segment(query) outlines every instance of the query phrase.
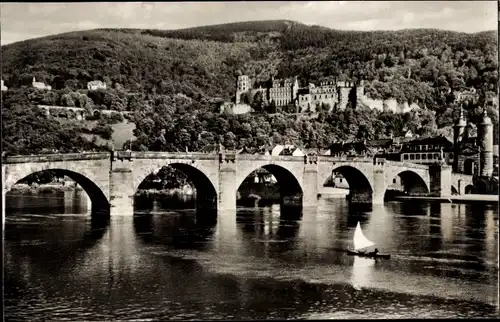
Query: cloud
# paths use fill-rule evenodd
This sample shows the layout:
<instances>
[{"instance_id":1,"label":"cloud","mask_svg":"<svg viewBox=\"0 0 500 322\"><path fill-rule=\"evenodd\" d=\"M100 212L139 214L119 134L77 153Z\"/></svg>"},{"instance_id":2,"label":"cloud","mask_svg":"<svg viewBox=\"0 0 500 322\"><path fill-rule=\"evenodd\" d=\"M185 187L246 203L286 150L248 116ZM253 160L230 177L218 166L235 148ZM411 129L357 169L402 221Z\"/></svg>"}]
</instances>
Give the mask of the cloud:
<instances>
[{"instance_id":1,"label":"cloud","mask_svg":"<svg viewBox=\"0 0 500 322\"><path fill-rule=\"evenodd\" d=\"M1 43L5 44L30 38L84 29L103 28L144 28L173 29L241 21L282 19L286 19L338 29L365 30L389 30L413 28L434 28L468 32L474 32L497 29L497 1L337 1L277 2L213 2L131 3L4 3L0 3Z\"/></svg>"}]
</instances>

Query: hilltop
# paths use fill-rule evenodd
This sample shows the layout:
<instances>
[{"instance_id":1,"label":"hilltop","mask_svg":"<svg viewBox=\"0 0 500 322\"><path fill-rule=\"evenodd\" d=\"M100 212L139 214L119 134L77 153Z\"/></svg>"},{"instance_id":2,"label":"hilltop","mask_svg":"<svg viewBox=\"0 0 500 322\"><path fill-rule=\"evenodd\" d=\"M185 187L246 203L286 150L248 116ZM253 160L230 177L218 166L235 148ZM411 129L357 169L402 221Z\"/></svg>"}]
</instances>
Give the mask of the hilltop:
<instances>
[{"instance_id":1,"label":"hilltop","mask_svg":"<svg viewBox=\"0 0 500 322\"><path fill-rule=\"evenodd\" d=\"M230 117L209 114L216 110L216 103L233 99L237 74L246 74L258 80L266 80L272 75L279 77L298 76L301 84L315 83L325 78L335 78L341 80L365 79L365 93L375 99L395 98L399 102L416 102L434 113L430 128L450 126L456 113L455 93L474 87L480 100L465 107L473 120L479 112L477 108L496 95L498 76L497 49L497 33L493 31L471 34L429 29L365 32L334 30L319 26L310 26L286 20L246 22L172 30L106 29L73 32L34 39L2 46L2 78L10 89L3 95L2 108L17 110L10 115L20 115L23 103L104 108L134 111L133 121L139 124L136 135L141 144L151 149L151 143L140 134L156 136L168 124L167 132L185 130L190 134L182 143L169 142L169 147L184 150L183 145L201 136L182 122L185 114L204 113L208 122L220 123ZM339 126L326 123L334 134L322 141L324 146L330 140L362 136L375 137L388 134L364 128L365 134L358 134L358 126L339 130ZM244 132L233 128L231 123L221 134L216 127L195 129L209 133L214 139L233 131L237 145ZM381 128L373 122L390 122L396 136L404 125L373 113L369 128ZM28 91L33 77L52 86L52 92ZM108 90L88 92L86 87L89 80L103 80L107 85ZM276 127L265 128L259 137L271 137ZM428 131L415 123L411 128L415 133ZM312 142L315 137L311 134L307 142ZM497 125L497 114L492 118ZM324 117L317 122L326 122ZM4 140L9 140L10 131Z\"/></svg>"},{"instance_id":2,"label":"hilltop","mask_svg":"<svg viewBox=\"0 0 500 322\"><path fill-rule=\"evenodd\" d=\"M112 85L117 83L130 92L170 94L182 93L198 101L218 97L229 99L234 90L237 71L262 80L273 75L284 77L298 75L301 83L315 82L325 76L343 79L363 78L375 85L367 90L375 98L393 97L401 101L423 99L404 92L409 86L428 90L424 84L433 89L444 87L448 90L460 90L471 87L493 91L497 77L496 31L470 34L430 29L364 32L334 30L318 26L309 26L289 20L267 21L234 23L167 31L128 29L106 29L74 32L34 39L2 46L3 78L8 86L16 86L35 76L38 80L53 84L53 88L67 87L72 89L85 88L88 80L101 79ZM439 97L427 97L431 106L436 101ZM402 79L410 85L404 86L394 84Z\"/></svg>"}]
</instances>

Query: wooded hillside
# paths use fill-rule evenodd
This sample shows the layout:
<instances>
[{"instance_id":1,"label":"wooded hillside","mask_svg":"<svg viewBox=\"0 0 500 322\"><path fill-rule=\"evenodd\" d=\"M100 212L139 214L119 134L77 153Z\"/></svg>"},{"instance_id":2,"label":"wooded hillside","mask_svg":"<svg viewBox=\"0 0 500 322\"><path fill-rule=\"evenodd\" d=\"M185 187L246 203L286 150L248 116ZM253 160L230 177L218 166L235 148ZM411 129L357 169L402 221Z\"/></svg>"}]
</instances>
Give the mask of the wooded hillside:
<instances>
[{"instance_id":1,"label":"wooded hillside","mask_svg":"<svg viewBox=\"0 0 500 322\"><path fill-rule=\"evenodd\" d=\"M217 25L172 31L150 30L97 30L67 33L2 46L2 78L10 90L3 92L2 109L10 110L2 120L4 149L17 153L32 151L36 145L25 141L42 130L50 133L43 115L35 115L39 119L26 134L15 124L25 124L23 117L35 117L27 105L34 104L60 105L135 111L133 119L137 124L135 149L197 149L207 142L216 141L234 146L272 144L296 140L300 145L325 147L334 140L384 137L390 134L399 135L405 126L418 134L435 134L437 129L451 125L458 112L453 93L474 87L480 100L466 106L470 119L476 120L483 106L497 95L498 72L497 53L497 33L492 31L473 34L427 29L377 32L339 31L317 26L308 26L295 22L282 20ZM333 111L334 115L322 115L314 120L287 115L233 116L217 114L217 102L231 99L234 94L236 77L240 72L262 80L272 75L283 77L297 75L302 85L328 77L351 80L366 79L366 94L374 98L395 98L400 102L414 102L427 108L417 117L413 114L401 115L364 110L351 105L346 111ZM33 77L54 87L50 92L28 90ZM89 80L104 80L108 90L86 91L86 85ZM495 138L498 132L498 109L491 104L488 108L495 125ZM60 140L48 140L48 144L58 149ZM202 124L185 121L193 118ZM59 129L64 132L76 129ZM275 122L286 122L283 126Z\"/></svg>"}]
</instances>

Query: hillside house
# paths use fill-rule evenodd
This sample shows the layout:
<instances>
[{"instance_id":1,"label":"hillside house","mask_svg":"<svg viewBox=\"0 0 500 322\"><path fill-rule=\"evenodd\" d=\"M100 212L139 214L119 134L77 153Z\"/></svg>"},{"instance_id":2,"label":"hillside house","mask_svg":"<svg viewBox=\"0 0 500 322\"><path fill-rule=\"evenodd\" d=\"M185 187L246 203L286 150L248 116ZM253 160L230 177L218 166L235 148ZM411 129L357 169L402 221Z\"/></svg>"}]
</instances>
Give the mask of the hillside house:
<instances>
[{"instance_id":1,"label":"hillside house","mask_svg":"<svg viewBox=\"0 0 500 322\"><path fill-rule=\"evenodd\" d=\"M98 80L94 80L87 83L87 86L88 90L93 90L104 89L105 91L106 87L106 84L103 82Z\"/></svg>"},{"instance_id":2,"label":"hillside house","mask_svg":"<svg viewBox=\"0 0 500 322\"><path fill-rule=\"evenodd\" d=\"M39 89L46 90L50 90L52 89L50 85L46 85L45 83L41 82L37 82L35 78L36 77L33 77L32 84L33 87Z\"/></svg>"}]
</instances>

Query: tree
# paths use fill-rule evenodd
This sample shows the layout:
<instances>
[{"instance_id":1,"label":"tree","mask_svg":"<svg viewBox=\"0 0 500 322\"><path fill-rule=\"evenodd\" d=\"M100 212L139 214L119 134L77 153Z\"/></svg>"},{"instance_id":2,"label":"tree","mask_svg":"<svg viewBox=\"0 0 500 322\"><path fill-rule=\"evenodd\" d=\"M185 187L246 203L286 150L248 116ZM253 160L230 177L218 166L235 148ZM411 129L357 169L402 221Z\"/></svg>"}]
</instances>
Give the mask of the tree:
<instances>
[{"instance_id":1,"label":"tree","mask_svg":"<svg viewBox=\"0 0 500 322\"><path fill-rule=\"evenodd\" d=\"M263 111L264 106L264 102L262 92L259 91L254 95L252 103L252 107L256 112L260 112Z\"/></svg>"},{"instance_id":2,"label":"tree","mask_svg":"<svg viewBox=\"0 0 500 322\"><path fill-rule=\"evenodd\" d=\"M229 132L224 135L224 139L223 144L226 149L235 149L236 145L235 139L236 141L236 135L233 134L233 132Z\"/></svg>"}]
</instances>

